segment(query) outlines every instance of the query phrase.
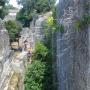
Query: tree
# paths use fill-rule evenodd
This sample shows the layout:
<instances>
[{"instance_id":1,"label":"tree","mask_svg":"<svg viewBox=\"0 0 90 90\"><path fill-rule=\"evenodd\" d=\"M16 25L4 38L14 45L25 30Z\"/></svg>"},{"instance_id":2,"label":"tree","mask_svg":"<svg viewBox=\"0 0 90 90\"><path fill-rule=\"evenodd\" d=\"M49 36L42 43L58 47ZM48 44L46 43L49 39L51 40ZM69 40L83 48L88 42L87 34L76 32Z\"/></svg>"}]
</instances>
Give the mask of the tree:
<instances>
[{"instance_id":1,"label":"tree","mask_svg":"<svg viewBox=\"0 0 90 90\"><path fill-rule=\"evenodd\" d=\"M0 0L0 18L3 19L8 12L7 13L6 2L7 4L9 0Z\"/></svg>"},{"instance_id":2,"label":"tree","mask_svg":"<svg viewBox=\"0 0 90 90\"><path fill-rule=\"evenodd\" d=\"M10 20L6 22L5 21L6 30L7 28L10 38L11 41L17 40L15 39L19 37L19 33L22 27L20 23L16 21L12 21Z\"/></svg>"},{"instance_id":3,"label":"tree","mask_svg":"<svg viewBox=\"0 0 90 90\"><path fill-rule=\"evenodd\" d=\"M17 15L17 20L21 21L24 25L25 26L29 26L29 24L35 14L34 13L36 10L36 13L44 13L48 11L50 11L51 7L52 9L53 3L54 0L17 0L19 4L21 4L23 7ZM28 23L28 24L27 25L27 23Z\"/></svg>"}]
</instances>

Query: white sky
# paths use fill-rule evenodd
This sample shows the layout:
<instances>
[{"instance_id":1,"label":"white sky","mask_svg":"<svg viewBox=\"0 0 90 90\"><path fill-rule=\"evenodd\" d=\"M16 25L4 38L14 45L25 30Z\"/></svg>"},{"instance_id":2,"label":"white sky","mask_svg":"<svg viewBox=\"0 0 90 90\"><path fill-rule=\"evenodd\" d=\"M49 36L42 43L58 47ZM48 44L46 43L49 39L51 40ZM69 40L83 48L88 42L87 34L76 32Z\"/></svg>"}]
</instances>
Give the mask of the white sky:
<instances>
[{"instance_id":1,"label":"white sky","mask_svg":"<svg viewBox=\"0 0 90 90\"><path fill-rule=\"evenodd\" d=\"M21 6L17 4L16 0L10 0L10 2L9 3L15 7L20 8L21 8Z\"/></svg>"},{"instance_id":2,"label":"white sky","mask_svg":"<svg viewBox=\"0 0 90 90\"><path fill-rule=\"evenodd\" d=\"M10 4L11 4L15 7L20 8L22 7L18 5L16 1L17 0L10 0ZM59 0L56 0L55 6L56 5L59 3Z\"/></svg>"},{"instance_id":3,"label":"white sky","mask_svg":"<svg viewBox=\"0 0 90 90\"><path fill-rule=\"evenodd\" d=\"M59 3L59 0L56 0L55 6L56 5Z\"/></svg>"},{"instance_id":4,"label":"white sky","mask_svg":"<svg viewBox=\"0 0 90 90\"><path fill-rule=\"evenodd\" d=\"M18 7L16 0L10 0L10 5L11 3L14 7Z\"/></svg>"}]
</instances>

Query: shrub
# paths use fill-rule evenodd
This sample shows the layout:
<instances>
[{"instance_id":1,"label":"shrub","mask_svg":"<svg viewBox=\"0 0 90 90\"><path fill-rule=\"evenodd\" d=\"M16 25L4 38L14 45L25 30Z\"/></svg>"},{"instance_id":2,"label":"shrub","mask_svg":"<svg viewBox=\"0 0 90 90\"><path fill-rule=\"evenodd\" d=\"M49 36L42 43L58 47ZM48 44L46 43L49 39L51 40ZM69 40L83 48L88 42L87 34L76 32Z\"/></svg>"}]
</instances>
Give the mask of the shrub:
<instances>
[{"instance_id":1,"label":"shrub","mask_svg":"<svg viewBox=\"0 0 90 90\"><path fill-rule=\"evenodd\" d=\"M25 86L25 90L52 90L52 67L51 63L53 62L49 62L49 59L51 59L50 55L51 55L48 50L48 49L43 43L39 42L36 43L35 51L33 57L34 55L33 59L32 64L28 65L27 69L26 70L25 78L24 82Z\"/></svg>"},{"instance_id":2,"label":"shrub","mask_svg":"<svg viewBox=\"0 0 90 90\"><path fill-rule=\"evenodd\" d=\"M39 42L36 42L35 50L33 59L38 59L36 60L40 59L38 60L44 60L48 53L48 51L47 47L45 47L43 43Z\"/></svg>"},{"instance_id":3,"label":"shrub","mask_svg":"<svg viewBox=\"0 0 90 90\"><path fill-rule=\"evenodd\" d=\"M6 29L8 30L11 42L12 41L13 41L17 38L19 37L19 33L22 28L22 26L19 22L10 20L6 22L5 23Z\"/></svg>"},{"instance_id":4,"label":"shrub","mask_svg":"<svg viewBox=\"0 0 90 90\"><path fill-rule=\"evenodd\" d=\"M24 84L25 84L25 90L43 90L43 84L44 82L43 82L43 79L44 79L44 74L45 74L44 72L45 72L46 67L45 67L45 63L40 61L35 61L31 65L28 65L27 70L25 75L25 81L24 81ZM42 82L43 82L43 83Z\"/></svg>"}]
</instances>

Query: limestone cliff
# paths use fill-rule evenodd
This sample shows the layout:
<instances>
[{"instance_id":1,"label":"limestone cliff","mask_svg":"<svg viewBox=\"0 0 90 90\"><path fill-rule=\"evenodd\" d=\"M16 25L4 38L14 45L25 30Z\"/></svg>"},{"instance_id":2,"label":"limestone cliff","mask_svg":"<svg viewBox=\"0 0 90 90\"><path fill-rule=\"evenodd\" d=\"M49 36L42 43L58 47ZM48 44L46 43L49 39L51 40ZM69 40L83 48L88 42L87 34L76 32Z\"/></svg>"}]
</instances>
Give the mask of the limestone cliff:
<instances>
[{"instance_id":1,"label":"limestone cliff","mask_svg":"<svg viewBox=\"0 0 90 90\"><path fill-rule=\"evenodd\" d=\"M57 16L57 20L58 24L63 24L64 26L64 32L55 32L53 35L53 58L54 66L53 64L54 71L56 74L54 72L54 85L56 85L56 86L55 90L90 90L90 38L89 40L90 36L89 34L90 32L88 24L86 27L79 29L75 26L75 22L79 19L81 20L83 16L83 15L87 14L85 15L89 14L89 2L90 4L89 0L59 0L59 3L57 5L57 11L56 9ZM88 4L88 8L87 10L87 6Z\"/></svg>"},{"instance_id":2,"label":"limestone cliff","mask_svg":"<svg viewBox=\"0 0 90 90\"><path fill-rule=\"evenodd\" d=\"M9 66L10 65L9 61L10 63L10 49L9 40L9 36L7 31L4 27L4 25L1 19L0 20L0 90L5 90L3 89L4 87L4 86L7 82L7 77L9 77L9 73L11 70Z\"/></svg>"},{"instance_id":3,"label":"limestone cliff","mask_svg":"<svg viewBox=\"0 0 90 90\"><path fill-rule=\"evenodd\" d=\"M34 42L38 41L42 41L42 43L45 39L45 32L43 28L44 28L43 25L46 20L52 15L52 12L49 12L42 15L39 15L37 19L32 21L31 25L30 26L31 29L33 33L34 41Z\"/></svg>"},{"instance_id":4,"label":"limestone cliff","mask_svg":"<svg viewBox=\"0 0 90 90\"><path fill-rule=\"evenodd\" d=\"M24 80L24 74L26 63L27 58L27 54L26 52L22 52L17 55L12 51L11 52L9 40L9 36L7 31L4 27L3 21L0 19L0 90L18 90L16 89L20 90L24 90L23 82Z\"/></svg>"}]
</instances>

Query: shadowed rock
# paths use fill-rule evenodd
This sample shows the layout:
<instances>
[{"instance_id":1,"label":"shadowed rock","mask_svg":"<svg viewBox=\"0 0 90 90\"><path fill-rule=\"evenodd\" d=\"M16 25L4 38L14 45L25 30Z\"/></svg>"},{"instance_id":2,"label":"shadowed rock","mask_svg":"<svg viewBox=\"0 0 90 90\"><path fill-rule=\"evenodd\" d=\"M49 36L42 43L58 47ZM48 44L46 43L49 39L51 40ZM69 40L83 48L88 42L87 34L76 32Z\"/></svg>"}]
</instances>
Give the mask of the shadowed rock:
<instances>
[{"instance_id":1,"label":"shadowed rock","mask_svg":"<svg viewBox=\"0 0 90 90\"><path fill-rule=\"evenodd\" d=\"M53 35L53 58L54 66L53 64L54 71L56 74L54 72L54 84L56 85L56 89L54 90L90 90L90 56L90 41L89 39L90 37L89 32L90 34L89 26L85 27L81 29L78 29L76 25L75 27L75 21L82 18L81 17L85 14L88 14L89 12L89 10L86 10L84 6L85 6L87 2L88 4L88 0L59 0L59 3L57 7L57 18L58 24L63 24L64 26L64 32L55 32ZM55 41L56 43L56 44L54 43Z\"/></svg>"}]
</instances>

